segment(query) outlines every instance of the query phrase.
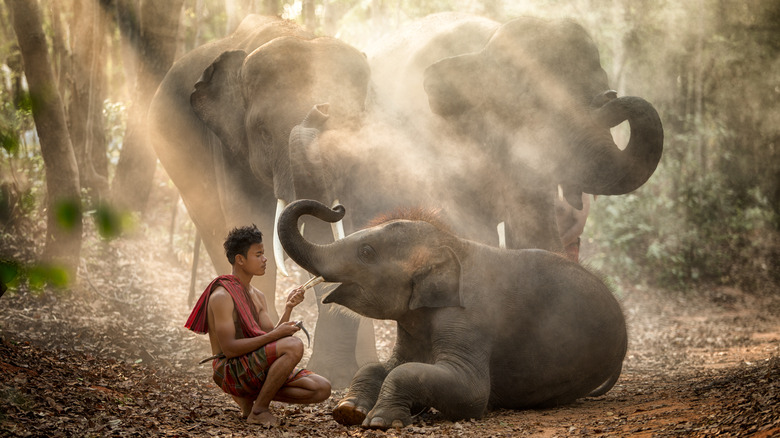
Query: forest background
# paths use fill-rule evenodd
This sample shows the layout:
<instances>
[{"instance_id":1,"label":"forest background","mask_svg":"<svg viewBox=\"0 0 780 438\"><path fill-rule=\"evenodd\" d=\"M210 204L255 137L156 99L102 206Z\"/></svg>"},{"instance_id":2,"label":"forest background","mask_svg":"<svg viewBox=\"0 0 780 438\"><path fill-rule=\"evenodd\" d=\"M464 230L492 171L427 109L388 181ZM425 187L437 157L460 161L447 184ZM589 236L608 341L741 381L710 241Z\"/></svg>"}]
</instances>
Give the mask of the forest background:
<instances>
[{"instance_id":1,"label":"forest background","mask_svg":"<svg viewBox=\"0 0 780 438\"><path fill-rule=\"evenodd\" d=\"M632 0L545 0L521 2L494 0L294 0L177 0L164 2L137 0L5 0L0 6L0 285L3 292L67 287L77 274L83 244L122 238L143 227L151 204L154 191L172 188L145 137L146 111L157 85L174 59L195 47L230 33L248 12L281 15L321 34L335 36L359 48L417 17L447 9L478 14L503 22L521 15L574 18L590 32L600 50L602 64L619 95L641 95L657 107L665 127L664 157L650 181L631 195L596 199L584 234L583 250L590 265L604 273L619 289L621 282L682 290L714 285L736 287L748 292L776 292L780 277L780 3L773 0L636 1ZM172 213L168 246L183 262L191 263L197 234L177 199L168 199Z\"/></svg>"},{"instance_id":2,"label":"forest background","mask_svg":"<svg viewBox=\"0 0 780 438\"><path fill-rule=\"evenodd\" d=\"M150 97L172 62L189 50L230 33L248 12L281 15L323 35L333 35L359 48L419 17L446 10L474 13L503 22L521 15L571 18L582 24L595 41L612 87L621 95L643 96L657 108L665 128L664 153L656 173L638 190L625 196L600 196L592 204L581 251L585 264L603 274L620 297L629 327L630 345L620 382L606 396L554 410L493 412L479 421L445 422L424 415L403 432L388 432L388 436L717 436L769 436L780 431L780 109L780 2L773 0L295 0L1 0L0 5L0 419L0 436L256 436L257 430L245 424L230 400L210 383L209 370L197 362L210 353L208 340L181 327L192 306L186 300L206 285L215 272L205 256L196 275L198 237L174 186L158 163L144 134ZM384 436L376 432L361 432L337 425L329 415L340 395L337 389L330 401L315 407L280 409L288 422L271 436ZM393 325L375 321L378 355L387 357L396 338ZM317 306L309 296L296 312L316 337ZM303 272L289 278L277 277L278 290L294 286Z\"/></svg>"}]
</instances>

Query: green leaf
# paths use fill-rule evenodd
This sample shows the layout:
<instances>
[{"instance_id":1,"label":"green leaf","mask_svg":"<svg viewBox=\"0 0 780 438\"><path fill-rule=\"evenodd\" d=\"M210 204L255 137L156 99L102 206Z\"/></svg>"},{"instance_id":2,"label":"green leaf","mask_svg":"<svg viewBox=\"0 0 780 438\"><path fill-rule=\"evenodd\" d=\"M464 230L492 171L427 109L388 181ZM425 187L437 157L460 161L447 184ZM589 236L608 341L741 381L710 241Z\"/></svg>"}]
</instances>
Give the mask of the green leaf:
<instances>
[{"instance_id":1,"label":"green leaf","mask_svg":"<svg viewBox=\"0 0 780 438\"><path fill-rule=\"evenodd\" d=\"M20 97L16 104L18 109L25 112L32 113L33 105L33 101L31 96L29 92L24 92Z\"/></svg>"},{"instance_id":2,"label":"green leaf","mask_svg":"<svg viewBox=\"0 0 780 438\"><path fill-rule=\"evenodd\" d=\"M63 229L72 230L78 225L81 219L81 209L79 203L73 200L65 200L58 203L55 208L55 215L57 222Z\"/></svg>"},{"instance_id":3,"label":"green leaf","mask_svg":"<svg viewBox=\"0 0 780 438\"><path fill-rule=\"evenodd\" d=\"M17 263L3 260L0 263L0 282L7 284L16 279L19 273L20 269L19 265Z\"/></svg>"},{"instance_id":4,"label":"green leaf","mask_svg":"<svg viewBox=\"0 0 780 438\"><path fill-rule=\"evenodd\" d=\"M46 284L46 268L41 266L34 266L28 270L27 275L27 279L30 289L35 290L41 290Z\"/></svg>"},{"instance_id":5,"label":"green leaf","mask_svg":"<svg viewBox=\"0 0 780 438\"><path fill-rule=\"evenodd\" d=\"M60 267L49 267L47 270L47 283L52 286L59 288L64 288L68 285L69 281L69 276L66 270Z\"/></svg>"},{"instance_id":6,"label":"green leaf","mask_svg":"<svg viewBox=\"0 0 780 438\"><path fill-rule=\"evenodd\" d=\"M108 239L114 238L120 235L122 231L122 216L115 209L108 205L104 204L101 204L97 206L95 213L95 220L97 227L97 229L101 237Z\"/></svg>"},{"instance_id":7,"label":"green leaf","mask_svg":"<svg viewBox=\"0 0 780 438\"><path fill-rule=\"evenodd\" d=\"M14 287L18 282L18 280L20 269L19 265L13 262L5 261L0 259L0 296L6 292L9 286Z\"/></svg>"},{"instance_id":8,"label":"green leaf","mask_svg":"<svg viewBox=\"0 0 780 438\"><path fill-rule=\"evenodd\" d=\"M69 276L66 270L62 268L54 266L49 266L37 265L30 268L27 273L27 278L30 288L34 290L41 290L44 286L48 285L59 288L63 288L67 286L69 282Z\"/></svg>"},{"instance_id":9,"label":"green leaf","mask_svg":"<svg viewBox=\"0 0 780 438\"><path fill-rule=\"evenodd\" d=\"M14 133L3 130L4 131L0 131L0 144L6 151L9 155L14 155L18 149L19 144L18 141L18 137Z\"/></svg>"}]
</instances>

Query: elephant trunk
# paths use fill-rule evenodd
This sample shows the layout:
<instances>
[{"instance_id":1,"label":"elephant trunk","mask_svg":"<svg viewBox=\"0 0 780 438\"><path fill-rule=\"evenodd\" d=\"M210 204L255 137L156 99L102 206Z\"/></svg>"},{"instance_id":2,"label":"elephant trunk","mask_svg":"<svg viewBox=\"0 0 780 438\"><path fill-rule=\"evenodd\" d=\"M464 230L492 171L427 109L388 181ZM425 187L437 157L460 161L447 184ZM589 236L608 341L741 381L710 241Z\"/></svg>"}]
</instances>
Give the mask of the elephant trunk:
<instances>
[{"instance_id":1,"label":"elephant trunk","mask_svg":"<svg viewBox=\"0 0 780 438\"><path fill-rule=\"evenodd\" d=\"M645 183L654 172L661 158L663 147L663 128L659 115L650 103L639 97L622 97L609 101L595 112L594 120L597 125L607 129L601 135L589 136L575 140L576 163L572 168L577 170L578 176L572 176L572 180L579 181L574 184L583 192L600 195L621 195L635 190ZM624 150L619 150L607 128L616 126L627 119L631 130L630 140Z\"/></svg>"},{"instance_id":2,"label":"elephant trunk","mask_svg":"<svg viewBox=\"0 0 780 438\"><path fill-rule=\"evenodd\" d=\"M292 128L288 141L291 177L284 195L277 191L277 207L274 226L274 242L273 249L278 268L285 277L289 275L284 264L284 255L278 237L278 223L281 213L288 203L300 197L315 197L300 184L304 182L313 182L318 189L322 189L326 187L322 169L323 165L317 140L321 128L329 118L328 112L329 104L325 103L313 106L301 123Z\"/></svg>"},{"instance_id":3,"label":"elephant trunk","mask_svg":"<svg viewBox=\"0 0 780 438\"><path fill-rule=\"evenodd\" d=\"M291 130L288 144L296 198L321 198L326 187L323 171L323 161L319 145L318 138L322 127L329 118L328 112L329 104L316 105L311 109L302 122Z\"/></svg>"},{"instance_id":4,"label":"elephant trunk","mask_svg":"<svg viewBox=\"0 0 780 438\"><path fill-rule=\"evenodd\" d=\"M331 209L317 201L305 199L296 201L287 206L282 213L278 222L278 235L284 249L290 257L302 268L315 275L328 275L320 271L332 257L331 244L327 245L314 244L306 240L301 234L298 227L298 220L305 215L311 215L321 220L332 223L337 222L343 218L345 211L343 206L337 205Z\"/></svg>"}]
</instances>

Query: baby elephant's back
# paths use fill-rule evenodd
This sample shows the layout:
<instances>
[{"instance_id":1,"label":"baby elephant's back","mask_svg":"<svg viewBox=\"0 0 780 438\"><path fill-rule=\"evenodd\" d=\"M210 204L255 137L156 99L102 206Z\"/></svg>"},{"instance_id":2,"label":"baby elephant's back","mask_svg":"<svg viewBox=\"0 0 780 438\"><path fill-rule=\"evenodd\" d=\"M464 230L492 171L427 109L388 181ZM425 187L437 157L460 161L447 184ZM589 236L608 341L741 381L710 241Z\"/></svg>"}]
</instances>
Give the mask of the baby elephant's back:
<instances>
[{"instance_id":1,"label":"baby elephant's back","mask_svg":"<svg viewBox=\"0 0 780 438\"><path fill-rule=\"evenodd\" d=\"M507 326L496 331L491 363L492 406L497 407L516 408L566 403L587 395L620 370L626 349L627 337L625 321L620 305L602 280L577 264L551 253L533 250L520 252L523 268L518 272L516 290L504 298L503 314L498 318Z\"/></svg>"}]
</instances>

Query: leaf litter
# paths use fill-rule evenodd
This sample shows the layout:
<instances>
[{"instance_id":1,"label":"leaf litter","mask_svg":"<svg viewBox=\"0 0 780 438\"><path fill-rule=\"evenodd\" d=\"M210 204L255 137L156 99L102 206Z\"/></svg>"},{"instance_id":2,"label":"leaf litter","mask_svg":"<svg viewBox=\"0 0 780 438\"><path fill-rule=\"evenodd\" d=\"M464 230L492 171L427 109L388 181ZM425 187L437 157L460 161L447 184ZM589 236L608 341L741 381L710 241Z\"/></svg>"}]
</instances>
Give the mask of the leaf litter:
<instances>
[{"instance_id":1,"label":"leaf litter","mask_svg":"<svg viewBox=\"0 0 780 438\"><path fill-rule=\"evenodd\" d=\"M268 436L273 437L391 437L640 436L652 437L681 436L780 436L780 297L776 290L750 294L730 288L680 292L661 291L643 287L624 287L622 302L629 327L629 349L620 380L608 394L552 409L516 411L496 409L481 419L446 421L434 410L416 416L410 427L381 431L341 426L332 420L331 412L345 390L336 390L328 401L314 406L272 405L282 424L270 431L244 423L237 406L211 382L210 367L197 362L210 354L207 339L183 329L188 307L189 266L158 243L165 240L165 225L149 226L128 236L113 240L85 237L79 281L67 290L38 293L20 287L0 298L0 436L138 436L221 437ZM387 358L394 344L395 330L390 322L375 322L379 358ZM312 335L316 327L316 305L309 295L297 311ZM1 255L25 258L25 237L6 239ZM278 279L278 290L284 291L308 278L293 265L294 277ZM206 261L197 276L198 292L211 280L213 269ZM167 224L166 212L152 213L150 223ZM277 293L278 305L284 293Z\"/></svg>"}]
</instances>

